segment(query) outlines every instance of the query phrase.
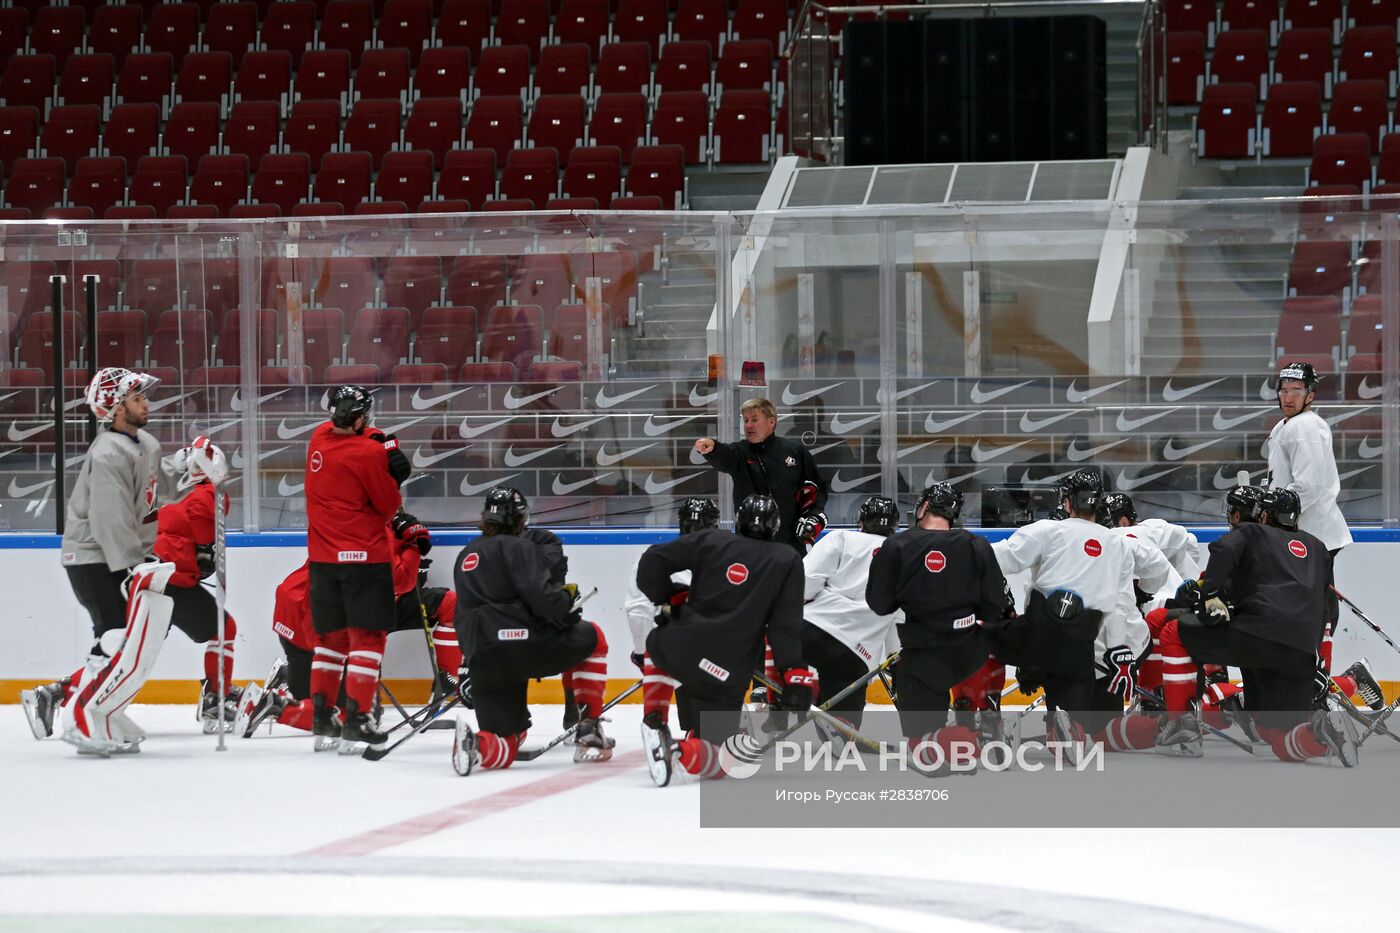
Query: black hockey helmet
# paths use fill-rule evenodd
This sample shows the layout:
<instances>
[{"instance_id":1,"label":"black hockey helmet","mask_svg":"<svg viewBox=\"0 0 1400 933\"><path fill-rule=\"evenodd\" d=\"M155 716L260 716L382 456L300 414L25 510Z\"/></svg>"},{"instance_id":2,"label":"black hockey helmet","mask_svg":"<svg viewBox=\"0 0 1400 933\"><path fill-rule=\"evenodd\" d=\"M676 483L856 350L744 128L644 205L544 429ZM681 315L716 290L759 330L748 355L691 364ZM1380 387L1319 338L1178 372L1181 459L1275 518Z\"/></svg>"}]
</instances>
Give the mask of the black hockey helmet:
<instances>
[{"instance_id":1,"label":"black hockey helmet","mask_svg":"<svg viewBox=\"0 0 1400 933\"><path fill-rule=\"evenodd\" d=\"M716 527L719 520L719 510L714 501L701 497L690 497L683 501L678 510L678 521L679 533L683 535L700 530Z\"/></svg>"},{"instance_id":2,"label":"black hockey helmet","mask_svg":"<svg viewBox=\"0 0 1400 933\"><path fill-rule=\"evenodd\" d=\"M736 514L735 531L743 536L770 541L775 538L781 526L781 514L777 504L771 496L763 495L750 495L742 501Z\"/></svg>"},{"instance_id":3,"label":"black hockey helmet","mask_svg":"<svg viewBox=\"0 0 1400 933\"><path fill-rule=\"evenodd\" d=\"M884 536L892 535L897 529L899 524L899 510L895 501L882 495L872 495L863 502L859 509L857 525L862 532Z\"/></svg>"},{"instance_id":4,"label":"black hockey helmet","mask_svg":"<svg viewBox=\"0 0 1400 933\"><path fill-rule=\"evenodd\" d=\"M521 492L512 487L498 486L488 491L483 506L481 517L481 524L499 526L505 529L522 529L528 521L529 515L528 502Z\"/></svg>"},{"instance_id":5,"label":"black hockey helmet","mask_svg":"<svg viewBox=\"0 0 1400 933\"><path fill-rule=\"evenodd\" d=\"M1239 511L1242 521L1257 522L1264 511L1265 505L1265 492L1262 487L1251 485L1239 485L1230 490L1226 495L1225 516L1227 520L1232 513Z\"/></svg>"},{"instance_id":6,"label":"black hockey helmet","mask_svg":"<svg viewBox=\"0 0 1400 933\"><path fill-rule=\"evenodd\" d=\"M1084 468L1074 472L1064 479L1058 490L1060 500L1069 499L1071 512L1089 512L1096 513L1104 497L1103 475L1095 469Z\"/></svg>"},{"instance_id":7,"label":"black hockey helmet","mask_svg":"<svg viewBox=\"0 0 1400 933\"><path fill-rule=\"evenodd\" d=\"M1137 515L1133 501L1126 493L1116 492L1105 493L1098 509L1097 516L1098 522L1108 528L1118 527L1120 519L1125 517L1129 519L1130 524L1137 524Z\"/></svg>"},{"instance_id":8,"label":"black hockey helmet","mask_svg":"<svg viewBox=\"0 0 1400 933\"><path fill-rule=\"evenodd\" d=\"M1283 380L1297 380L1303 382L1306 389L1309 393L1315 392L1320 380L1312 363L1304 361L1294 361L1285 363L1280 369L1277 378L1276 391L1282 389Z\"/></svg>"},{"instance_id":9,"label":"black hockey helmet","mask_svg":"<svg viewBox=\"0 0 1400 933\"><path fill-rule=\"evenodd\" d=\"M372 421L373 398L367 389L358 385L344 384L332 390L328 398L328 406L332 422L337 428L351 428L359 417L364 416L367 424Z\"/></svg>"},{"instance_id":10,"label":"black hockey helmet","mask_svg":"<svg viewBox=\"0 0 1400 933\"><path fill-rule=\"evenodd\" d=\"M1281 487L1269 487L1264 490L1263 512L1268 518L1270 524L1289 530L1297 530L1301 507L1300 497L1293 490Z\"/></svg>"},{"instance_id":11,"label":"black hockey helmet","mask_svg":"<svg viewBox=\"0 0 1400 933\"><path fill-rule=\"evenodd\" d=\"M941 516L954 525L958 520L963 502L963 494L947 483L936 483L925 488L915 508L914 517L917 522L925 513Z\"/></svg>"}]
</instances>

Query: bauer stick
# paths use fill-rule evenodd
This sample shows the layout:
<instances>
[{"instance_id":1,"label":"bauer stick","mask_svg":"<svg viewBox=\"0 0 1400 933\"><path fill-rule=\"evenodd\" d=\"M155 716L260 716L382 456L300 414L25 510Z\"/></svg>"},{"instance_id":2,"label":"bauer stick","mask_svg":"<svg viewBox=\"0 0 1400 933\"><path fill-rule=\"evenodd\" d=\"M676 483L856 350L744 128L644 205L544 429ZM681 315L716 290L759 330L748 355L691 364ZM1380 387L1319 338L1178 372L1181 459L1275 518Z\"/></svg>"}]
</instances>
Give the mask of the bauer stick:
<instances>
[{"instance_id":1,"label":"bauer stick","mask_svg":"<svg viewBox=\"0 0 1400 933\"><path fill-rule=\"evenodd\" d=\"M1376 714L1374 718L1368 726L1364 734L1358 740L1357 745L1358 749L1383 723L1400 705L1400 696L1383 710Z\"/></svg>"},{"instance_id":2,"label":"bauer stick","mask_svg":"<svg viewBox=\"0 0 1400 933\"><path fill-rule=\"evenodd\" d=\"M542 747L527 750L523 749L517 752L516 760L529 761L537 758L567 740L567 738L575 733L579 725L577 723ZM603 705L599 713L605 712L613 707L642 687L643 682L640 678L625 690Z\"/></svg>"},{"instance_id":3,"label":"bauer stick","mask_svg":"<svg viewBox=\"0 0 1400 933\"><path fill-rule=\"evenodd\" d=\"M897 650L876 668L845 687L819 707L816 707L804 714L799 714L799 721L780 732L766 743L751 753L755 756L761 756L776 745L780 741L799 730L814 718L813 712L825 713L830 707L858 689L864 689L869 682L877 677L881 671L886 671L899 659L901 652ZM846 730L854 731L849 725L837 719L842 727L837 730L850 737ZM859 736L867 742L872 741ZM882 750L876 745L876 751Z\"/></svg>"},{"instance_id":4,"label":"bauer stick","mask_svg":"<svg viewBox=\"0 0 1400 933\"><path fill-rule=\"evenodd\" d=\"M216 749L221 752L226 751L225 734L225 701L227 690L225 667L226 649L225 645L226 619L226 519L224 505L225 499L221 483L214 486L214 511L215 593L218 647L218 676L217 680L218 702L218 737Z\"/></svg>"},{"instance_id":5,"label":"bauer stick","mask_svg":"<svg viewBox=\"0 0 1400 933\"><path fill-rule=\"evenodd\" d=\"M853 743L877 753L883 750L881 744L865 736L844 720L827 712L825 704L823 707L813 707L809 712L808 721L815 721L840 734ZM754 679L768 689L776 697L782 697L782 688L763 673L755 672ZM867 677L863 683L868 683L873 677ZM882 672L882 668L877 668L876 673Z\"/></svg>"},{"instance_id":6,"label":"bauer stick","mask_svg":"<svg viewBox=\"0 0 1400 933\"><path fill-rule=\"evenodd\" d=\"M1373 722L1379 720L1375 730L1380 733L1400 742L1400 736L1389 729L1383 722L1390 714L1384 710L1374 711L1371 716L1367 716L1359 711L1353 703L1351 698L1344 693L1333 678L1329 678L1329 696L1336 700L1341 710L1349 715L1353 720L1362 725L1370 727Z\"/></svg>"},{"instance_id":7,"label":"bauer stick","mask_svg":"<svg viewBox=\"0 0 1400 933\"><path fill-rule=\"evenodd\" d=\"M381 748L366 746L362 757L370 761L377 761L382 759L398 747L422 732L428 730L437 719L461 702L460 697L453 696L446 703L437 707L426 707L419 713L423 718L415 724L409 733L391 744ZM409 719L394 729L413 721Z\"/></svg>"},{"instance_id":8,"label":"bauer stick","mask_svg":"<svg viewBox=\"0 0 1400 933\"><path fill-rule=\"evenodd\" d=\"M1400 647L1378 624L1373 621L1354 603L1344 595L1334 586L1329 586L1332 592L1342 602L1359 618L1365 623L1393 649L1400 654Z\"/></svg>"}]
</instances>

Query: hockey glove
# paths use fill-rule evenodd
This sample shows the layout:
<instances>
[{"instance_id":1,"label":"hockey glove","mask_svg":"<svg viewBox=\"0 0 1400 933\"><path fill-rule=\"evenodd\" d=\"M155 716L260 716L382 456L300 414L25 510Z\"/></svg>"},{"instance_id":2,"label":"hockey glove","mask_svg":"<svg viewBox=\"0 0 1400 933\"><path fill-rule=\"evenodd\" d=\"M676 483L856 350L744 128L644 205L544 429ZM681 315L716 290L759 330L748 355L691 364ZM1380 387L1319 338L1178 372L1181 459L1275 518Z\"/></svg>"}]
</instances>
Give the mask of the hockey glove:
<instances>
[{"instance_id":1,"label":"hockey glove","mask_svg":"<svg viewBox=\"0 0 1400 933\"><path fill-rule=\"evenodd\" d=\"M474 700L472 696L471 689L470 671L468 667L464 665L459 669L456 686L458 696L465 707L469 709L474 709Z\"/></svg>"},{"instance_id":2,"label":"hockey glove","mask_svg":"<svg viewBox=\"0 0 1400 933\"><path fill-rule=\"evenodd\" d=\"M1320 653L1315 656L1314 680L1315 684L1315 696L1324 702L1331 689L1331 679L1326 659Z\"/></svg>"},{"instance_id":3,"label":"hockey glove","mask_svg":"<svg viewBox=\"0 0 1400 933\"><path fill-rule=\"evenodd\" d=\"M814 677L808 668L789 668L783 674L783 690L780 700L781 709L798 712L805 712L811 707L813 698Z\"/></svg>"},{"instance_id":4,"label":"hockey glove","mask_svg":"<svg viewBox=\"0 0 1400 933\"><path fill-rule=\"evenodd\" d=\"M401 485L411 476L412 470L410 462L401 449L395 435L385 435L379 432L375 432L368 435L371 439L378 441L383 444L388 458L388 471L397 484Z\"/></svg>"},{"instance_id":5,"label":"hockey glove","mask_svg":"<svg viewBox=\"0 0 1400 933\"><path fill-rule=\"evenodd\" d=\"M1199 610L1201 596L1199 581L1193 579L1182 582L1174 595L1167 603L1167 608L1172 609L1178 608L1195 612Z\"/></svg>"},{"instance_id":6,"label":"hockey glove","mask_svg":"<svg viewBox=\"0 0 1400 933\"><path fill-rule=\"evenodd\" d=\"M629 659L639 670L644 672L645 657L643 653L633 651L629 656Z\"/></svg>"},{"instance_id":7,"label":"hockey glove","mask_svg":"<svg viewBox=\"0 0 1400 933\"><path fill-rule=\"evenodd\" d=\"M1222 626L1228 624L1231 618L1230 608L1219 593L1212 593L1204 599L1204 612L1200 620L1207 626Z\"/></svg>"},{"instance_id":8,"label":"hockey glove","mask_svg":"<svg viewBox=\"0 0 1400 933\"><path fill-rule=\"evenodd\" d=\"M1016 668L1016 675L1019 692L1028 697L1044 687L1044 673L1028 668Z\"/></svg>"},{"instance_id":9,"label":"hockey glove","mask_svg":"<svg viewBox=\"0 0 1400 933\"><path fill-rule=\"evenodd\" d=\"M1131 698L1138 681L1138 664L1136 656L1125 644L1106 650L1103 657L1105 665L1109 671L1109 679L1108 692L1127 700Z\"/></svg>"},{"instance_id":10,"label":"hockey glove","mask_svg":"<svg viewBox=\"0 0 1400 933\"><path fill-rule=\"evenodd\" d=\"M826 516L821 512L816 512L798 519L795 525L795 533L799 540L807 544L813 544L826 526Z\"/></svg>"},{"instance_id":11,"label":"hockey glove","mask_svg":"<svg viewBox=\"0 0 1400 933\"><path fill-rule=\"evenodd\" d=\"M404 512L399 512L393 519L391 525L396 537L407 544L412 544L418 548L420 555L426 555L432 548L431 538L427 527L411 514Z\"/></svg>"},{"instance_id":12,"label":"hockey glove","mask_svg":"<svg viewBox=\"0 0 1400 933\"><path fill-rule=\"evenodd\" d=\"M201 578L205 578L215 573L217 568L213 545L195 545L195 557L198 573Z\"/></svg>"},{"instance_id":13,"label":"hockey glove","mask_svg":"<svg viewBox=\"0 0 1400 933\"><path fill-rule=\"evenodd\" d=\"M577 584L571 583L566 583L562 586L569 598L571 607L578 602L579 596L579 588Z\"/></svg>"}]
</instances>

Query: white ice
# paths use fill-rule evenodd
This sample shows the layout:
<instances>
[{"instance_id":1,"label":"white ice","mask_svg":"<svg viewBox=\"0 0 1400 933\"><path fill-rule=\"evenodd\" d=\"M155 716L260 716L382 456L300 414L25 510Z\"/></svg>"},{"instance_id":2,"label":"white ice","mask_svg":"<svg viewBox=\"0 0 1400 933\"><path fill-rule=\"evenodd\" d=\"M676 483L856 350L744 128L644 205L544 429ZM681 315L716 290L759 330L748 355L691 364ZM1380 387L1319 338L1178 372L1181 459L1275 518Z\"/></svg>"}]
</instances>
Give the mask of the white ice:
<instances>
[{"instance_id":1,"label":"white ice","mask_svg":"<svg viewBox=\"0 0 1400 933\"><path fill-rule=\"evenodd\" d=\"M611 713L618 758L606 764L574 764L567 746L510 769L457 778L449 765L450 732L426 732L379 763L311 751L309 737L280 727L216 752L215 737L200 734L188 707L133 708L131 714L150 734L140 755L104 760L81 757L57 739L34 742L17 707L0 708L0 929L152 927L152 917L205 918L200 929L243 928L265 916L312 924L336 918L380 919L383 929L462 929L866 930L1033 928L1139 930L1217 926L1306 931L1385 916L1392 903L1385 861L1400 841L1397 830L945 830L703 830L698 827L699 786L653 787L638 754L639 706L620 706ZM537 707L529 746L558 733L560 707ZM1190 800L1159 801L1164 826Z\"/></svg>"}]
</instances>

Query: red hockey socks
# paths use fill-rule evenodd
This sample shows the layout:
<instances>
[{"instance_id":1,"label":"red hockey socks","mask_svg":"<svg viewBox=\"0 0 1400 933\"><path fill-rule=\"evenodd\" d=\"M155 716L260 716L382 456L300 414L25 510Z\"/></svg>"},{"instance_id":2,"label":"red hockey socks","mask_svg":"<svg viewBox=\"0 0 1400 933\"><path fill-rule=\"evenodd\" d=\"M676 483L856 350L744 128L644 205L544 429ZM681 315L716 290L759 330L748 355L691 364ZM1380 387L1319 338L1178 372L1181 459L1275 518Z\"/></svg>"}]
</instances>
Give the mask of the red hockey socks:
<instances>
[{"instance_id":1,"label":"red hockey socks","mask_svg":"<svg viewBox=\"0 0 1400 933\"><path fill-rule=\"evenodd\" d=\"M1310 725L1304 722L1287 731L1269 728L1260 728L1261 737L1269 741L1275 754L1281 761L1300 762L1312 758L1326 757L1328 749L1314 734Z\"/></svg>"},{"instance_id":2,"label":"red hockey socks","mask_svg":"<svg viewBox=\"0 0 1400 933\"><path fill-rule=\"evenodd\" d=\"M1167 621L1167 609L1159 608L1146 613L1145 620L1150 630L1152 647L1149 656L1140 664L1138 685L1149 692L1154 692L1162 686L1162 660L1159 641L1159 632Z\"/></svg>"},{"instance_id":3,"label":"red hockey socks","mask_svg":"<svg viewBox=\"0 0 1400 933\"><path fill-rule=\"evenodd\" d=\"M1164 698L1167 710L1171 712L1183 712L1188 710L1191 699L1195 697L1197 681L1197 667L1180 639L1178 621L1170 620L1163 625L1158 634L1159 650L1161 655Z\"/></svg>"},{"instance_id":4,"label":"red hockey socks","mask_svg":"<svg viewBox=\"0 0 1400 933\"><path fill-rule=\"evenodd\" d=\"M1326 669L1329 673L1332 669L1332 656L1333 642L1331 625L1324 626L1324 632L1322 640L1318 648L1318 652L1322 659Z\"/></svg>"},{"instance_id":5,"label":"red hockey socks","mask_svg":"<svg viewBox=\"0 0 1400 933\"><path fill-rule=\"evenodd\" d=\"M288 705L278 717L277 722L300 730L311 731L314 717L314 709L313 702L309 699Z\"/></svg>"},{"instance_id":6,"label":"red hockey socks","mask_svg":"<svg viewBox=\"0 0 1400 933\"><path fill-rule=\"evenodd\" d=\"M342 630L318 636L319 640L314 652L311 668L311 694L323 696L327 707L333 707L339 694L340 686L350 642L349 631Z\"/></svg>"},{"instance_id":7,"label":"red hockey socks","mask_svg":"<svg viewBox=\"0 0 1400 933\"><path fill-rule=\"evenodd\" d=\"M977 711L1000 708L1000 698L1006 682L1005 666L1000 661L989 657L981 668L965 679L952 687L952 700L964 699L968 700L970 709Z\"/></svg>"},{"instance_id":8,"label":"red hockey socks","mask_svg":"<svg viewBox=\"0 0 1400 933\"><path fill-rule=\"evenodd\" d=\"M919 737L907 737L907 743L912 756L921 765L927 768L941 764L952 765L976 760L978 753L978 735L971 730L958 726L948 726ZM941 755L933 748L935 744L941 751Z\"/></svg>"},{"instance_id":9,"label":"red hockey socks","mask_svg":"<svg viewBox=\"0 0 1400 933\"><path fill-rule=\"evenodd\" d=\"M462 666L462 656L455 626L455 614L456 596L455 592L449 591L444 597L439 607L435 623L432 628L432 644L437 665L439 669L455 676Z\"/></svg>"},{"instance_id":10,"label":"red hockey socks","mask_svg":"<svg viewBox=\"0 0 1400 933\"><path fill-rule=\"evenodd\" d=\"M1348 675L1338 675L1332 678L1337 686L1345 695L1348 699L1354 697L1357 691L1357 687L1355 679Z\"/></svg>"},{"instance_id":11,"label":"red hockey socks","mask_svg":"<svg viewBox=\"0 0 1400 933\"><path fill-rule=\"evenodd\" d=\"M649 717L657 713L663 723L667 720L675 689L680 683L669 677L654 664L648 652L643 658L643 695L644 717Z\"/></svg>"},{"instance_id":12,"label":"red hockey socks","mask_svg":"<svg viewBox=\"0 0 1400 933\"><path fill-rule=\"evenodd\" d=\"M687 773L701 779L717 779L723 777L719 749L713 744L704 739L691 735L677 743L680 764Z\"/></svg>"},{"instance_id":13,"label":"red hockey socks","mask_svg":"<svg viewBox=\"0 0 1400 933\"><path fill-rule=\"evenodd\" d=\"M388 632L354 628L348 630L350 646L346 667L346 696L348 702L353 702L360 712L368 713L372 707L379 680Z\"/></svg>"},{"instance_id":14,"label":"red hockey socks","mask_svg":"<svg viewBox=\"0 0 1400 933\"><path fill-rule=\"evenodd\" d=\"M1115 718L1102 730L1094 735L1095 741L1104 744L1108 750L1119 752L1149 750L1154 748L1158 722L1155 717L1134 715Z\"/></svg>"},{"instance_id":15,"label":"red hockey socks","mask_svg":"<svg viewBox=\"0 0 1400 933\"><path fill-rule=\"evenodd\" d=\"M581 716L585 718L598 718L601 714L607 679L607 664L608 644L601 628L594 623L586 622L595 629L597 641L593 652L581 663L565 674L572 675L572 683L575 700L582 709Z\"/></svg>"},{"instance_id":16,"label":"red hockey socks","mask_svg":"<svg viewBox=\"0 0 1400 933\"><path fill-rule=\"evenodd\" d=\"M231 615L225 615L223 654L223 682L226 690L231 689L234 665L234 642L237 632L235 621ZM219 649L220 643L216 638L206 643L204 657L204 677L210 690L217 690L219 681Z\"/></svg>"},{"instance_id":17,"label":"red hockey socks","mask_svg":"<svg viewBox=\"0 0 1400 933\"><path fill-rule=\"evenodd\" d=\"M490 732L477 732L477 739L481 767L488 769L501 769L509 767L515 760L518 750L525 737L526 732L504 737Z\"/></svg>"},{"instance_id":18,"label":"red hockey socks","mask_svg":"<svg viewBox=\"0 0 1400 933\"><path fill-rule=\"evenodd\" d=\"M779 673L774 662L772 648L765 637L764 648L765 648L764 659L764 674L771 681L775 683L781 683ZM770 697L769 701L771 705L776 705L777 697Z\"/></svg>"}]
</instances>

